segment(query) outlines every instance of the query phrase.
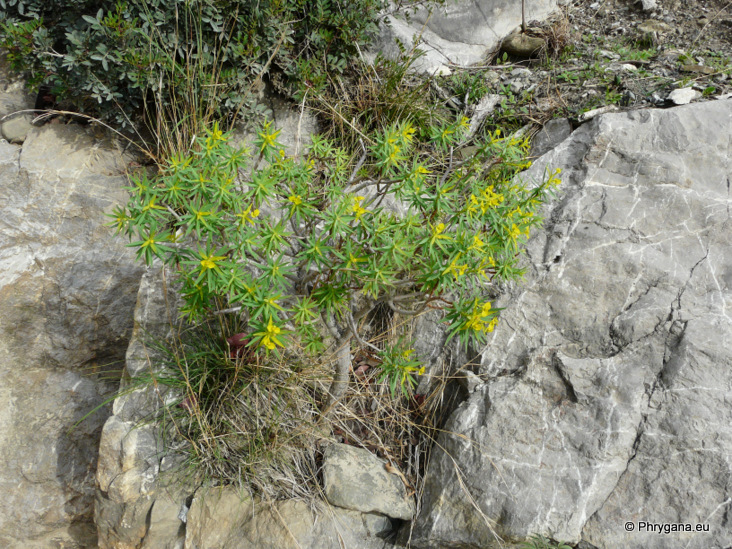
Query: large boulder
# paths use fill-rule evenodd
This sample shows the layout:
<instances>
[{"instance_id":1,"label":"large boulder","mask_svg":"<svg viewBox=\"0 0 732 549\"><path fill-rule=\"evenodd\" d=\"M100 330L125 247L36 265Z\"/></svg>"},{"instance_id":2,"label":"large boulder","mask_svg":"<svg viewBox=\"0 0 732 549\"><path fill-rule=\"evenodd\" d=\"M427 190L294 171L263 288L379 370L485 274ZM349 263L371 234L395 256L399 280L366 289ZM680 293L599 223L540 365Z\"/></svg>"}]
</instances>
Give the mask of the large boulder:
<instances>
[{"instance_id":1,"label":"large boulder","mask_svg":"<svg viewBox=\"0 0 732 549\"><path fill-rule=\"evenodd\" d=\"M422 39L419 47L426 53L414 64L417 70L432 73L449 74L453 65L466 66L483 61L487 54L498 48L503 39L521 25L521 2L517 0L450 0L442 6L431 9L420 8L407 19L403 13L397 12L387 17L388 25L384 26L374 49L389 57L399 54L398 41L409 50L415 38ZM557 0L526 0L526 21L545 20L557 10Z\"/></svg>"},{"instance_id":2,"label":"large boulder","mask_svg":"<svg viewBox=\"0 0 732 549\"><path fill-rule=\"evenodd\" d=\"M0 502L0 547L9 548L92 547L97 541L92 519L98 442L102 426L110 410L104 404L113 392L132 326L132 313L141 271L132 251L105 224L114 206L126 202L125 158L114 141L94 139L82 126L50 124L31 128L22 148L0 140L0 371L0 464L0 486L3 496Z\"/></svg>"},{"instance_id":3,"label":"large boulder","mask_svg":"<svg viewBox=\"0 0 732 549\"><path fill-rule=\"evenodd\" d=\"M412 540L418 548L485 548L495 544L495 533L507 540L525 538L534 533L598 548L730 547L732 540L729 517L732 512L732 228L732 100L721 100L674 108L603 115L575 131L571 137L537 161L531 175L539 177L546 165L563 168L564 187L547 213L546 229L530 240L527 280L505 296L506 310L481 358L481 383L449 418L428 470L426 491Z\"/></svg>"},{"instance_id":4,"label":"large boulder","mask_svg":"<svg viewBox=\"0 0 732 549\"><path fill-rule=\"evenodd\" d=\"M387 549L394 546L381 538L391 530L390 520L382 515L358 512L337 507L315 509L305 501L291 500L264 503L251 500L232 487L217 488L199 489L187 514L184 549L310 549L340 549L344 547L356 549Z\"/></svg>"}]
</instances>

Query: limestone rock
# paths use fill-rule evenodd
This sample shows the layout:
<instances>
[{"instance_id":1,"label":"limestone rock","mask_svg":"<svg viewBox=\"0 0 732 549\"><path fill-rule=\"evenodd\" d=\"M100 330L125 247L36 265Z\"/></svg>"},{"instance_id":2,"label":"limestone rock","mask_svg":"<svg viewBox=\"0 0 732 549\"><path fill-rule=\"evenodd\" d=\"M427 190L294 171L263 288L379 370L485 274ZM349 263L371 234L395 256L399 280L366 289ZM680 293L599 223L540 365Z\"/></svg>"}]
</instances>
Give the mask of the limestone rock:
<instances>
[{"instance_id":1,"label":"limestone rock","mask_svg":"<svg viewBox=\"0 0 732 549\"><path fill-rule=\"evenodd\" d=\"M535 158L541 156L553 149L563 141L571 134L572 130L569 120L565 118L549 120L536 135L532 141L530 156Z\"/></svg>"},{"instance_id":2,"label":"limestone rock","mask_svg":"<svg viewBox=\"0 0 732 549\"><path fill-rule=\"evenodd\" d=\"M150 547L146 537L149 533L157 543L170 532L169 521L175 520L177 513L171 518L165 503L158 504L158 497L165 498L165 493L159 494L158 486L163 450L156 427L150 423L137 424L145 417L149 417L160 404L159 396L143 387L133 391L127 390L114 401L113 414L105 423L99 448L99 460L96 472L98 485L95 512L100 549L136 549L144 542ZM134 311L134 327L126 357L126 369L130 377L150 368L155 354L146 343L148 337L165 338L169 333L178 302L175 294L165 282L165 276L161 268L152 268L145 272L139 286L137 304ZM161 524L147 522L151 507ZM176 535L166 541L175 547ZM190 487L190 494L196 488Z\"/></svg>"},{"instance_id":3,"label":"limestone rock","mask_svg":"<svg viewBox=\"0 0 732 549\"><path fill-rule=\"evenodd\" d=\"M414 37L421 36L422 40L419 47L427 53L417 61L416 69L427 73L450 74L450 64L469 65L482 61L486 54L496 48L504 37L508 35L521 24L521 3L513 0L456 0L434 9L432 14L425 8L418 9L408 22L398 14L388 17L389 25L382 28L382 34L375 49L392 58L400 54L395 41L400 41L409 48ZM527 21L544 20L557 9L556 0L533 0L526 3Z\"/></svg>"},{"instance_id":4,"label":"limestone rock","mask_svg":"<svg viewBox=\"0 0 732 549\"><path fill-rule=\"evenodd\" d=\"M391 525L387 518L371 514L364 514L337 508L327 508L319 512L315 511L304 501L294 500L266 503L253 501L232 487L216 488L199 489L193 500L188 514L185 544L185 549L294 549L298 548L337 549L344 547L363 549L385 549L393 546L379 537L390 531Z\"/></svg>"},{"instance_id":5,"label":"limestone rock","mask_svg":"<svg viewBox=\"0 0 732 549\"><path fill-rule=\"evenodd\" d=\"M732 407L732 315L732 225L729 183L732 178L732 101L715 101L676 108L603 115L582 126L554 150L535 162L531 174L538 177L547 165L563 168L561 196L546 211L547 227L528 243L528 279L498 302L507 306L484 352L480 372L486 383L476 389L449 418L427 473L427 484L413 539L415 548L486 547L495 540L490 529L507 538L524 538L533 533L590 546L639 549L728 547L732 540L726 517L732 512ZM640 529L640 522L708 524L708 531L659 534ZM633 522L634 532L623 529L626 521Z\"/></svg>"},{"instance_id":6,"label":"limestone rock","mask_svg":"<svg viewBox=\"0 0 732 549\"><path fill-rule=\"evenodd\" d=\"M415 510L414 501L407 493L404 483L398 475L388 472L386 468L386 462L378 458L366 450L343 444L331 444L324 453L323 476L325 497L331 505L368 513L377 513L409 521L413 517Z\"/></svg>"},{"instance_id":7,"label":"limestone rock","mask_svg":"<svg viewBox=\"0 0 732 549\"><path fill-rule=\"evenodd\" d=\"M0 546L7 548L88 547L96 543L93 523L94 481L99 436L110 407L102 405L117 386L109 380L118 372L132 328L131 317L141 270L131 250L105 224L113 207L126 202L126 179L120 171L100 170L101 166L123 167L127 161L113 143L101 144L87 135L81 126L47 126L33 130L22 148L0 141L0 293L0 395L4 401L0 411L0 486L4 495L0 504Z\"/></svg>"},{"instance_id":8,"label":"limestone rock","mask_svg":"<svg viewBox=\"0 0 732 549\"><path fill-rule=\"evenodd\" d=\"M150 515L150 526L144 539L142 549L183 549L185 541L186 524L182 519L187 519L188 508L185 504L185 498L174 492L162 491L154 501Z\"/></svg>"},{"instance_id":9,"label":"limestone rock","mask_svg":"<svg viewBox=\"0 0 732 549\"><path fill-rule=\"evenodd\" d=\"M20 144L24 142L28 133L33 127L31 123L32 117L29 115L20 115L7 118L0 126L0 133L4 139L11 143L15 143Z\"/></svg>"},{"instance_id":10,"label":"limestone rock","mask_svg":"<svg viewBox=\"0 0 732 549\"><path fill-rule=\"evenodd\" d=\"M495 110L496 106L500 104L503 99L503 96L496 94L486 94L475 106L469 124L469 135L472 136L479 130L481 125L488 115Z\"/></svg>"}]
</instances>

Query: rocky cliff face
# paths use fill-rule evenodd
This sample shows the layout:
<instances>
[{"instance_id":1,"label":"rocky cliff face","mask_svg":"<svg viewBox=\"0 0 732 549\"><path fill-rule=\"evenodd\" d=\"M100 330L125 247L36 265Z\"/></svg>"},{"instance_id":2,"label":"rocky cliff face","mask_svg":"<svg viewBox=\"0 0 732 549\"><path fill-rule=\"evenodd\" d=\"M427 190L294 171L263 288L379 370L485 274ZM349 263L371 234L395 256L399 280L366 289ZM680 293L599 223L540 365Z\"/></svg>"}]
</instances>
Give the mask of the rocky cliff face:
<instances>
[{"instance_id":1,"label":"rocky cliff face","mask_svg":"<svg viewBox=\"0 0 732 549\"><path fill-rule=\"evenodd\" d=\"M732 507L732 368L732 194L732 101L722 100L667 110L649 110L603 116L577 130L554 151L536 161L532 174L537 177L547 164L564 169L562 195L547 214L546 229L530 241L528 279L506 297L507 308L483 356L479 373L484 381L451 416L430 471L422 511L417 520L416 548L487 547L496 539L490 529L507 538L524 538L533 533L602 548L727 547L732 541L728 520ZM709 531L660 534L644 523L705 525Z\"/></svg>"},{"instance_id":2,"label":"rocky cliff face","mask_svg":"<svg viewBox=\"0 0 732 549\"><path fill-rule=\"evenodd\" d=\"M161 482L161 472L171 468L154 427L133 428L156 401L140 391L116 399L112 417L102 404L119 385L102 374L118 371L126 350L130 375L150 366L141 331L166 333L172 313L153 271L144 280L129 249L104 226L104 213L127 200L122 173L126 160L114 143L92 138L82 126L2 125L2 136L20 145L0 141L0 458L0 547L97 547L116 548L383 548L403 546L422 548L483 548L495 545L496 533L508 541L536 533L578 543L581 548L731 547L729 518L732 507L732 220L732 99L663 110L647 110L601 116L581 127L538 162L530 175L539 176L545 165L564 169L564 184L556 201L546 210L547 226L530 240L527 279L502 297L507 307L477 370L469 374L468 397L450 416L430 467L419 514L397 543L392 535L404 514L352 492L394 481L375 477L360 486L340 472L329 479L334 507L314 510L297 501L264 506L234 490ZM489 26L476 44L464 42L469 28L490 19L480 2L462 2L456 21L435 15L426 26L432 70L477 60L493 45ZM32 104L19 87L0 72L0 116ZM432 323L417 349L433 363L445 363L432 341L444 340L442 329ZM550 12L554 2L528 2L531 20ZM504 7L512 28L519 24L518 1ZM702 531L659 533L679 524ZM407 39L425 23L418 14L413 28L404 30ZM128 348L136 294L136 334ZM351 506L338 493L370 507Z\"/></svg>"},{"instance_id":3,"label":"rocky cliff face","mask_svg":"<svg viewBox=\"0 0 732 549\"><path fill-rule=\"evenodd\" d=\"M471 393L449 418L430 467L420 513L411 530L411 547L442 549L497 547L495 533L510 541L536 533L593 547L727 547L732 541L726 520L730 509L732 361L728 342L732 336L732 225L729 182L732 178L732 100L722 100L676 108L604 115L583 126L537 162L527 177L540 177L545 165L563 168L564 187L546 212L546 228L530 241L527 280L503 296L507 307L469 387ZM231 491L190 487L183 493L162 488L159 472L166 468L153 434L133 429L135 415L147 401L134 394L119 399L105 429L100 470L99 525L104 547L220 547L266 547L267 540L279 539L282 547L329 547L347 532L348 548L406 546L407 535L395 545L384 541L394 524L376 520L389 511L359 513L335 507L319 516L292 502L269 508ZM161 285L147 277L140 294L137 323L155 331L155 319L166 318L164 297L153 289ZM659 534L659 524L700 524L703 531ZM131 346L127 368L136 371L147 360L138 345ZM348 481L339 490L357 491L356 482Z\"/></svg>"},{"instance_id":4,"label":"rocky cliff face","mask_svg":"<svg viewBox=\"0 0 732 549\"><path fill-rule=\"evenodd\" d=\"M92 521L97 450L102 423L108 414L106 406L96 411L117 387L113 377L120 370L132 324L131 317L141 271L129 249L105 226L104 213L126 200L124 169L125 161L115 145L90 138L82 127L53 124L30 129L22 147L0 140L0 336L0 481L0 546L8 548L49 547L93 547L97 530ZM1 106L16 109L28 101L0 75Z\"/></svg>"}]
</instances>

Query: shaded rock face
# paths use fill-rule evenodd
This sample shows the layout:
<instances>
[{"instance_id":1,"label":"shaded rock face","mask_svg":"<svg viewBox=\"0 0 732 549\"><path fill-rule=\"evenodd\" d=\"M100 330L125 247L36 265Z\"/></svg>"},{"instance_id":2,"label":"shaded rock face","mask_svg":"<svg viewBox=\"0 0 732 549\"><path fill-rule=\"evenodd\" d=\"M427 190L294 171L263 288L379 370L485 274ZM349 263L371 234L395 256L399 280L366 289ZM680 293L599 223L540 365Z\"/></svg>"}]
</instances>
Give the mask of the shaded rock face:
<instances>
[{"instance_id":1,"label":"shaded rock face","mask_svg":"<svg viewBox=\"0 0 732 549\"><path fill-rule=\"evenodd\" d=\"M427 9L422 8L412 15L409 22L400 16L390 16L374 49L380 51L387 56L396 56L399 52L396 41L400 41L409 49L415 36L421 36L423 41L418 47L427 53L414 64L416 69L430 73L449 74L451 64L465 66L480 62L489 53L498 47L503 39L521 24L521 2L516 0L459 0L447 2L443 7L434 8L431 17ZM526 21L544 20L557 9L557 0L531 0L526 2Z\"/></svg>"},{"instance_id":2,"label":"shaded rock face","mask_svg":"<svg viewBox=\"0 0 732 549\"><path fill-rule=\"evenodd\" d=\"M108 379L120 370L132 325L131 316L141 273L133 254L105 223L114 206L126 202L125 160L116 145L92 139L81 126L56 124L30 129L22 148L0 140L0 395L3 404L0 408L0 476L0 546L7 548L94 547L96 536L92 520L98 440L109 407L97 409L117 386Z\"/></svg>"},{"instance_id":3,"label":"shaded rock face","mask_svg":"<svg viewBox=\"0 0 732 549\"><path fill-rule=\"evenodd\" d=\"M699 548L728 547L732 542L729 517L732 512L732 208L732 101L723 100L664 110L647 110L601 116L574 132L571 137L535 163L535 177L547 165L563 168L564 186L547 216L546 229L530 240L528 280L506 297L507 307L483 355L480 373L484 380L448 420L442 443L430 465L425 496L413 539L418 548L487 547L495 541L487 522L504 538L524 538L533 532L572 542L584 541L598 547L654 548L677 547ZM704 524L709 531L657 533L660 523Z\"/></svg>"}]
</instances>

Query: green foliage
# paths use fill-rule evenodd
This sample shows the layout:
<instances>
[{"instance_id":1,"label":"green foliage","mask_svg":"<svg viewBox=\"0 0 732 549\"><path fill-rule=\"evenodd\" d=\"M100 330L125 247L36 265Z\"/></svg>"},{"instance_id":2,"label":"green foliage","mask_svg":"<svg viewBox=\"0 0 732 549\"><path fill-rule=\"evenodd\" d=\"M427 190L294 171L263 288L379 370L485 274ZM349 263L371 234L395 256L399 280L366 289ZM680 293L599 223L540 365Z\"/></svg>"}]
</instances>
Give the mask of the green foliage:
<instances>
[{"instance_id":1,"label":"green foliage","mask_svg":"<svg viewBox=\"0 0 732 549\"><path fill-rule=\"evenodd\" d=\"M517 130L523 126L530 118L530 108L533 98L533 91L523 90L515 94L509 85L503 84L499 84L497 92L504 97L500 103L493 118L495 123L511 131Z\"/></svg>"},{"instance_id":2,"label":"green foliage","mask_svg":"<svg viewBox=\"0 0 732 549\"><path fill-rule=\"evenodd\" d=\"M454 94L465 104L472 105L480 101L486 95L490 93L490 89L485 78L485 72L456 72L447 77L448 85Z\"/></svg>"},{"instance_id":3,"label":"green foliage","mask_svg":"<svg viewBox=\"0 0 732 549\"><path fill-rule=\"evenodd\" d=\"M216 0L0 0L0 41L14 70L25 72L32 86L48 83L57 96L124 126L154 98L158 109L186 100L214 109L213 120L255 109L254 91L263 74L276 67L284 76L284 85L292 90L308 87L320 88L329 72L340 73L376 31L379 13L386 5L385 0L356 0L345 2L334 0Z\"/></svg>"},{"instance_id":4,"label":"green foliage","mask_svg":"<svg viewBox=\"0 0 732 549\"><path fill-rule=\"evenodd\" d=\"M613 47L613 51L620 55L620 59L623 60L648 61L657 55L657 48L653 47L642 49L635 48L622 45L617 45Z\"/></svg>"},{"instance_id":5,"label":"green foliage","mask_svg":"<svg viewBox=\"0 0 732 549\"><path fill-rule=\"evenodd\" d=\"M531 536L530 540L526 541L521 544L521 549L572 549L570 545L562 542L557 542L540 535L535 534Z\"/></svg>"},{"instance_id":6,"label":"green foliage","mask_svg":"<svg viewBox=\"0 0 732 549\"><path fill-rule=\"evenodd\" d=\"M413 349L407 348L401 341L396 345L387 345L386 349L380 353L381 363L381 373L379 379L381 381L386 381L393 397L399 390L407 397L417 384L413 374L421 375L425 372L425 367L421 365L419 361L412 357L413 353Z\"/></svg>"},{"instance_id":7,"label":"green foliage","mask_svg":"<svg viewBox=\"0 0 732 549\"><path fill-rule=\"evenodd\" d=\"M185 305L183 314L198 321L221 309L239 310L248 328L249 346L270 354L292 343L314 353L322 349L321 318L358 338L355 325L380 303L401 314L414 315L428 308L444 310L452 339L481 341L493 329L498 311L482 297L491 284L520 276L519 251L532 226L540 222L535 212L557 182L558 170L536 186L522 185L513 177L526 166L527 141L501 137L498 131L469 158L456 162L453 151L462 144L468 125L465 118L431 128L424 136L409 122L396 123L374 137L355 171L344 151L325 138L315 136L309 155L299 160L286 156L277 140L278 134L268 122L256 135L254 156L231 147L217 125L197 140L196 151L170 160L154 183L141 176L135 180L129 205L114 212L114 226L131 236L139 257L149 264L156 256L179 271ZM383 357L392 387L410 388L407 374L415 371L407 355L395 353ZM390 212L382 203L398 200L408 212L401 216Z\"/></svg>"}]
</instances>

